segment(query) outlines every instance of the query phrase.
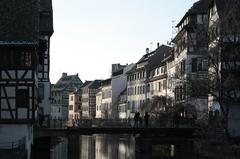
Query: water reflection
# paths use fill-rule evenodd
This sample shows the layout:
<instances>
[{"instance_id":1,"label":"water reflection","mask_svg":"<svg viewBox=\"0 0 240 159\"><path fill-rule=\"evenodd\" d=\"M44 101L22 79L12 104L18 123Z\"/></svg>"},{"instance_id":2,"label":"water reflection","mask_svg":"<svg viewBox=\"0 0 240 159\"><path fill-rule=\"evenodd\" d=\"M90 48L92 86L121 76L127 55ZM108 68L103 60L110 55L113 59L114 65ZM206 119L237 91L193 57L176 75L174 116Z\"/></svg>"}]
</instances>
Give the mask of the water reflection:
<instances>
[{"instance_id":1,"label":"water reflection","mask_svg":"<svg viewBox=\"0 0 240 159\"><path fill-rule=\"evenodd\" d=\"M94 135L95 141L95 154L97 159L110 159L114 158L121 159L131 159L135 158L134 153L135 155L135 145L134 138L128 135L121 135L123 136L115 135L96 135L95 137Z\"/></svg>"},{"instance_id":2,"label":"water reflection","mask_svg":"<svg viewBox=\"0 0 240 159\"><path fill-rule=\"evenodd\" d=\"M75 135L69 135L66 139L58 138L56 139L52 146L53 148L51 152L51 159L136 159L160 158L189 159L194 159L195 157L193 153L193 141L178 140L174 140L158 139L153 136L143 137L128 135L109 135L99 134L90 136L82 135L79 136Z\"/></svg>"},{"instance_id":3,"label":"water reflection","mask_svg":"<svg viewBox=\"0 0 240 159\"><path fill-rule=\"evenodd\" d=\"M58 144L53 145L53 148L51 152L51 159L114 159L135 159L135 140L133 136L129 135L106 135L102 134L100 135L96 135L88 136L84 135L78 136L69 136L68 139L62 139L61 142L56 143Z\"/></svg>"},{"instance_id":4,"label":"water reflection","mask_svg":"<svg viewBox=\"0 0 240 159\"><path fill-rule=\"evenodd\" d=\"M63 138L56 138L52 140L50 152L50 158L53 159L67 159L67 139Z\"/></svg>"}]
</instances>

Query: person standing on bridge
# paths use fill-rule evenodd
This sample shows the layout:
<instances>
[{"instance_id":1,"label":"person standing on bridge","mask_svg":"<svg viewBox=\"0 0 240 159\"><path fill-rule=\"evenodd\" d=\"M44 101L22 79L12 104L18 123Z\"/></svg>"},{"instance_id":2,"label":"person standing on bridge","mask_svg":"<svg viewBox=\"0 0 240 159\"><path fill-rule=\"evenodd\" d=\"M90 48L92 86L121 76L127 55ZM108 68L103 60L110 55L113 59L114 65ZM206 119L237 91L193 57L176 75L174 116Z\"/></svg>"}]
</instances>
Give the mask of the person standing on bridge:
<instances>
[{"instance_id":1,"label":"person standing on bridge","mask_svg":"<svg viewBox=\"0 0 240 159\"><path fill-rule=\"evenodd\" d=\"M138 127L138 123L140 115L140 113L136 112L135 111L134 120L134 128L137 128Z\"/></svg>"},{"instance_id":2,"label":"person standing on bridge","mask_svg":"<svg viewBox=\"0 0 240 159\"><path fill-rule=\"evenodd\" d=\"M143 118L139 115L139 124L140 124L139 127L142 128ZM140 113L139 113L140 114Z\"/></svg>"},{"instance_id":3,"label":"person standing on bridge","mask_svg":"<svg viewBox=\"0 0 240 159\"><path fill-rule=\"evenodd\" d=\"M148 122L149 116L148 112L145 112L144 120L145 122L145 126L147 129L148 125Z\"/></svg>"}]
</instances>

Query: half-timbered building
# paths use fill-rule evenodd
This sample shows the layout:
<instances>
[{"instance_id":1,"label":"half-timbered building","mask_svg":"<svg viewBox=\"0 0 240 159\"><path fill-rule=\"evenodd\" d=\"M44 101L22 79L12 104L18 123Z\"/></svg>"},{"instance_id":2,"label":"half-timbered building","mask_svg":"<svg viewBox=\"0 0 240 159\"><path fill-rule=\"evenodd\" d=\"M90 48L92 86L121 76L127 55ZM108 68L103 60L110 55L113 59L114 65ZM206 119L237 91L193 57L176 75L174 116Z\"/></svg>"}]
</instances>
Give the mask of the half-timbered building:
<instances>
[{"instance_id":1,"label":"half-timbered building","mask_svg":"<svg viewBox=\"0 0 240 159\"><path fill-rule=\"evenodd\" d=\"M40 3L40 23L39 42L39 46L38 53L39 57L38 70L38 100L40 108L42 112L45 116L49 116L50 114L50 103L51 105L50 96L50 85L51 85L49 77L50 65L50 38L53 33L53 24L52 5L52 1L50 0L41 0Z\"/></svg>"},{"instance_id":2,"label":"half-timbered building","mask_svg":"<svg viewBox=\"0 0 240 159\"><path fill-rule=\"evenodd\" d=\"M51 118L53 119L57 119L66 120L67 122L68 116L69 96L69 93L79 89L82 85L82 81L81 80L78 76L78 74L74 75L67 75L67 73L63 73L61 78L58 81L51 89L51 94L52 98L51 105Z\"/></svg>"},{"instance_id":3,"label":"half-timbered building","mask_svg":"<svg viewBox=\"0 0 240 159\"><path fill-rule=\"evenodd\" d=\"M41 62L41 56L49 51L46 47L43 47L42 38L46 38L45 34L48 38L48 42L53 31L52 26L52 13L50 9L45 19L43 15L44 8L52 8L47 4L51 4L51 0L23 0L19 1L9 0L1 0L0 3L0 53L1 57L0 60L0 133L0 142L10 143L21 140L25 146L25 151L27 158L30 158L31 148L33 141L33 124L36 120L37 109L38 105L37 95L38 89L38 66ZM48 33L44 32L44 25L51 26ZM49 61L45 60L47 65L49 65ZM49 70L46 71L48 75ZM49 47L49 41L48 43L48 49Z\"/></svg>"},{"instance_id":4,"label":"half-timbered building","mask_svg":"<svg viewBox=\"0 0 240 159\"><path fill-rule=\"evenodd\" d=\"M188 10L180 21L176 26L178 31L176 35L173 40L174 46L174 55L175 75L171 77L175 84L173 87L175 95L175 103L183 105L188 105L192 108L198 112L198 117L201 118L202 114L205 114L207 110L207 93L205 90L201 90L202 86L205 86L207 81L208 62L207 55L207 48L208 46L206 37L207 31L208 15L207 17L208 5L208 0L199 0Z\"/></svg>"}]
</instances>

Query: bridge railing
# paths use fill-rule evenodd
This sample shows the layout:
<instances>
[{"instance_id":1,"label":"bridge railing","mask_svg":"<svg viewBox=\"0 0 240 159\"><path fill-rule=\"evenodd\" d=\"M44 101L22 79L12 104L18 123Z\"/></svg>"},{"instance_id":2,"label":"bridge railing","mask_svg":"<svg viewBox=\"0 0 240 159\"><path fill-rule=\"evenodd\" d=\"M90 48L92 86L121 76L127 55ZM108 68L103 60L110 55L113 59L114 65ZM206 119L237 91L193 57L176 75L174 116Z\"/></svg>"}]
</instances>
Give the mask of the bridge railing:
<instances>
[{"instance_id":1,"label":"bridge railing","mask_svg":"<svg viewBox=\"0 0 240 159\"><path fill-rule=\"evenodd\" d=\"M137 127L141 128L146 127L145 123L144 121L140 122L141 121L136 122L132 119L85 119L70 121L65 120L61 119L51 119L49 123L50 123L50 128L57 128L76 127L125 127ZM160 121L152 119L149 119L147 127L153 127L151 128L160 127L170 127L168 128L175 127L191 127L193 126L193 122L189 120L185 119L182 119L178 121L178 123L173 122L175 121L168 122L168 124L166 124L163 120L164 124L163 126Z\"/></svg>"}]
</instances>

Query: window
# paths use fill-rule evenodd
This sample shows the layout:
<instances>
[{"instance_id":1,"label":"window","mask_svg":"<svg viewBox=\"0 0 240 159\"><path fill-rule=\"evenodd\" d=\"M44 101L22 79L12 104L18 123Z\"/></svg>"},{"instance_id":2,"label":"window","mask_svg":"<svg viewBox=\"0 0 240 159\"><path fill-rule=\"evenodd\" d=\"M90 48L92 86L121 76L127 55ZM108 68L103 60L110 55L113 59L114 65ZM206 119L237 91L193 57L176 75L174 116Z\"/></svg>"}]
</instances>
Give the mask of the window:
<instances>
[{"instance_id":1,"label":"window","mask_svg":"<svg viewBox=\"0 0 240 159\"><path fill-rule=\"evenodd\" d=\"M192 72L197 72L197 58L192 58Z\"/></svg>"},{"instance_id":2,"label":"window","mask_svg":"<svg viewBox=\"0 0 240 159\"><path fill-rule=\"evenodd\" d=\"M73 105L69 105L69 110L73 110Z\"/></svg>"},{"instance_id":3,"label":"window","mask_svg":"<svg viewBox=\"0 0 240 159\"><path fill-rule=\"evenodd\" d=\"M164 91L167 87L167 81L165 80L163 80L163 89Z\"/></svg>"},{"instance_id":4,"label":"window","mask_svg":"<svg viewBox=\"0 0 240 159\"><path fill-rule=\"evenodd\" d=\"M184 86L177 86L175 89L175 99L176 101L183 100L185 99L186 91L185 92L186 87Z\"/></svg>"},{"instance_id":5,"label":"window","mask_svg":"<svg viewBox=\"0 0 240 159\"><path fill-rule=\"evenodd\" d=\"M128 102L128 110L130 110L131 106L130 104L132 103L129 101Z\"/></svg>"},{"instance_id":6,"label":"window","mask_svg":"<svg viewBox=\"0 0 240 159\"><path fill-rule=\"evenodd\" d=\"M29 50L13 49L3 49L1 52L0 67L8 67L12 68L19 67L30 67L32 65L31 56L31 52Z\"/></svg>"},{"instance_id":7,"label":"window","mask_svg":"<svg viewBox=\"0 0 240 159\"><path fill-rule=\"evenodd\" d=\"M198 71L207 71L208 69L208 61L205 59L199 59L198 62Z\"/></svg>"},{"instance_id":8,"label":"window","mask_svg":"<svg viewBox=\"0 0 240 159\"><path fill-rule=\"evenodd\" d=\"M185 72L185 61L184 59L181 63L180 70L181 68L180 72L181 70L181 74L182 76Z\"/></svg>"},{"instance_id":9,"label":"window","mask_svg":"<svg viewBox=\"0 0 240 159\"><path fill-rule=\"evenodd\" d=\"M164 68L162 66L161 68L161 74L165 73L164 72Z\"/></svg>"},{"instance_id":10,"label":"window","mask_svg":"<svg viewBox=\"0 0 240 159\"><path fill-rule=\"evenodd\" d=\"M150 84L147 84L147 92L150 92Z\"/></svg>"},{"instance_id":11,"label":"window","mask_svg":"<svg viewBox=\"0 0 240 159\"><path fill-rule=\"evenodd\" d=\"M73 96L70 96L70 100L73 101Z\"/></svg>"},{"instance_id":12,"label":"window","mask_svg":"<svg viewBox=\"0 0 240 159\"><path fill-rule=\"evenodd\" d=\"M159 82L158 85L158 91L161 92L161 82Z\"/></svg>"},{"instance_id":13,"label":"window","mask_svg":"<svg viewBox=\"0 0 240 159\"><path fill-rule=\"evenodd\" d=\"M201 15L197 15L197 24L203 24L203 16Z\"/></svg>"},{"instance_id":14,"label":"window","mask_svg":"<svg viewBox=\"0 0 240 159\"><path fill-rule=\"evenodd\" d=\"M203 71L207 71L208 69L208 61L205 59L196 58L192 58L192 72Z\"/></svg>"},{"instance_id":15,"label":"window","mask_svg":"<svg viewBox=\"0 0 240 159\"><path fill-rule=\"evenodd\" d=\"M29 90L27 89L17 89L16 92L16 106L19 107L29 107Z\"/></svg>"}]
</instances>

